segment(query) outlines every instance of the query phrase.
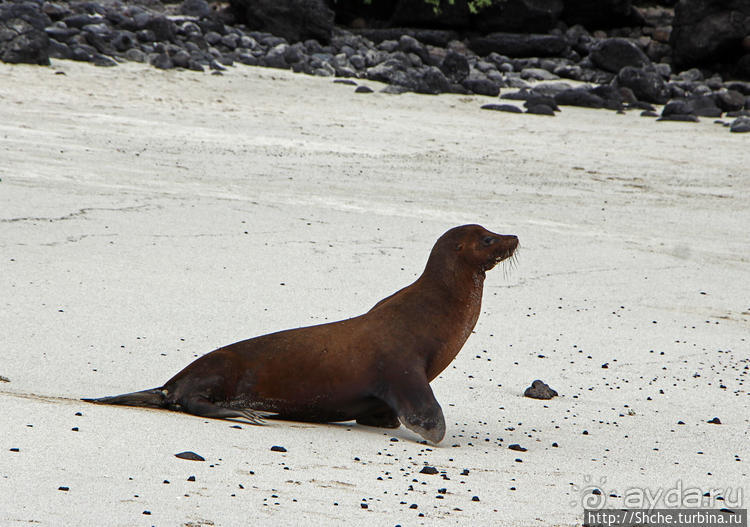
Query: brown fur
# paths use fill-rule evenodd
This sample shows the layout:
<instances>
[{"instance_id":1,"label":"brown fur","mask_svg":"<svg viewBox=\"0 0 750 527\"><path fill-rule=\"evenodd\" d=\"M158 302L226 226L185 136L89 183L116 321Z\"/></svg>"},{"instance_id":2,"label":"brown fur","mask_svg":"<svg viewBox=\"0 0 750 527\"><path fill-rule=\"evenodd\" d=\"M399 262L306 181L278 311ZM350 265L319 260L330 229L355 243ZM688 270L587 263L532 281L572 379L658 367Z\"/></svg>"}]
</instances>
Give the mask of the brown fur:
<instances>
[{"instance_id":1,"label":"brown fur","mask_svg":"<svg viewBox=\"0 0 750 527\"><path fill-rule=\"evenodd\" d=\"M229 418L243 417L257 423L264 417L319 422L356 420L363 424L398 428L399 422L433 442L438 443L445 434L444 417L429 384L456 356L471 333L479 317L485 272L512 255L519 242L515 236L494 234L477 225L465 225L450 230L440 237L433 248L423 273L415 282L381 301L365 314L342 321L272 333L229 345L202 356L178 373L160 388L88 401L101 403L170 408L207 417Z\"/></svg>"}]
</instances>

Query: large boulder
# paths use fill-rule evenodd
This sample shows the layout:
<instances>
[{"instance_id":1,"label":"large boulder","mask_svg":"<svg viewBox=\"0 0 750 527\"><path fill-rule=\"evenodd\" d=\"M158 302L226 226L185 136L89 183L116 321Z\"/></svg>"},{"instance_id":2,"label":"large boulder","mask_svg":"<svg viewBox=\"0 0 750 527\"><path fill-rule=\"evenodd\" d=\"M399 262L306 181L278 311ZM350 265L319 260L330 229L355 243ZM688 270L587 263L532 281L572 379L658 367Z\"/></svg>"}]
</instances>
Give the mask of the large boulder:
<instances>
[{"instance_id":1,"label":"large boulder","mask_svg":"<svg viewBox=\"0 0 750 527\"><path fill-rule=\"evenodd\" d=\"M334 24L334 12L328 8L324 0L229 0L232 8L239 20L252 29L261 30L286 39L291 42L297 42L312 39L327 43L331 40Z\"/></svg>"},{"instance_id":2,"label":"large boulder","mask_svg":"<svg viewBox=\"0 0 750 527\"><path fill-rule=\"evenodd\" d=\"M638 68L646 66L650 64L650 60L641 49L632 42L624 38L611 38L603 40L593 47L590 57L593 63L598 67L606 71L617 73L625 66L633 66Z\"/></svg>"},{"instance_id":3,"label":"large boulder","mask_svg":"<svg viewBox=\"0 0 750 527\"><path fill-rule=\"evenodd\" d=\"M563 0L506 0L501 2L495 1L488 7L483 8L471 16L472 27L484 32L546 32L555 26L563 10Z\"/></svg>"},{"instance_id":4,"label":"large boulder","mask_svg":"<svg viewBox=\"0 0 750 527\"><path fill-rule=\"evenodd\" d=\"M456 0L452 3L441 2L440 9L436 10L434 5L423 0L398 0L389 23L394 27L405 26L462 29L468 28L470 23L470 12L467 0Z\"/></svg>"},{"instance_id":5,"label":"large boulder","mask_svg":"<svg viewBox=\"0 0 750 527\"><path fill-rule=\"evenodd\" d=\"M746 0L681 0L676 7L670 41L673 51L673 62L679 70L695 65L738 64L744 55L750 52L743 47L743 39L750 34L750 3Z\"/></svg>"},{"instance_id":6,"label":"large boulder","mask_svg":"<svg viewBox=\"0 0 750 527\"><path fill-rule=\"evenodd\" d=\"M642 25L644 19L632 5L630 0L565 0L562 18L568 25L580 24L591 30Z\"/></svg>"},{"instance_id":7,"label":"large boulder","mask_svg":"<svg viewBox=\"0 0 750 527\"><path fill-rule=\"evenodd\" d=\"M564 0L494 0L489 6L475 8L474 3L466 0L439 1L439 9L435 9L435 2L421 0L329 0L329 5L335 10L337 22L344 24L360 23L364 19L377 22L372 27L379 27L385 24L391 27L438 28L457 30L477 30L481 32L545 32L555 27L563 10Z\"/></svg>"},{"instance_id":8,"label":"large boulder","mask_svg":"<svg viewBox=\"0 0 750 527\"><path fill-rule=\"evenodd\" d=\"M530 34L502 33L492 33L487 35L473 38L469 40L469 46L477 55L486 56L493 52L510 57L518 58L527 57L558 57L565 53L568 48L568 44L564 37L556 35Z\"/></svg>"},{"instance_id":9,"label":"large boulder","mask_svg":"<svg viewBox=\"0 0 750 527\"><path fill-rule=\"evenodd\" d=\"M44 30L45 26L52 24L50 18L40 10L40 5L32 2L15 2L0 4L0 60L9 63L24 63L44 65L49 65L49 38Z\"/></svg>"},{"instance_id":10,"label":"large boulder","mask_svg":"<svg viewBox=\"0 0 750 527\"><path fill-rule=\"evenodd\" d=\"M631 66L626 66L620 70L616 78L617 87L622 87L629 88L637 98L638 100L651 103L662 104L666 103L670 96L669 88L659 73L650 68L638 68Z\"/></svg>"}]
</instances>

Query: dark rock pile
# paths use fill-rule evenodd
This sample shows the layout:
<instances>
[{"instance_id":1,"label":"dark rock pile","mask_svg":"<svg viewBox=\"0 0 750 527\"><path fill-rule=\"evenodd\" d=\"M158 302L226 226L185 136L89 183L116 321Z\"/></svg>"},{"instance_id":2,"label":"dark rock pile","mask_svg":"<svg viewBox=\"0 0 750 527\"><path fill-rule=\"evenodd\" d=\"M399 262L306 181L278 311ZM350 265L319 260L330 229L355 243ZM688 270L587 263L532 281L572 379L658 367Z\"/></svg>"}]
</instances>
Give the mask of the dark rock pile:
<instances>
[{"instance_id":1,"label":"dark rock pile","mask_svg":"<svg viewBox=\"0 0 750 527\"><path fill-rule=\"evenodd\" d=\"M204 0L185 0L180 4L166 6L154 0L143 3L97 2L87 1L59 3L40 0L24 0L0 3L0 61L49 64L49 58L88 61L100 66L113 66L122 61L146 62L161 69L222 70L236 63L287 69L312 75L364 79L388 83L387 92L456 93L497 96L502 89L513 88L514 92L502 96L524 100L527 112L553 116L562 104L620 111L631 108L643 109L645 115L657 115L652 104L665 105L660 119L689 121L704 117L731 117L736 119L730 126L733 131L745 131L750 120L750 82L724 80L718 73L694 68L675 72L665 60L665 47L671 32L650 28L648 39L643 37L644 29L588 32L583 26L557 27L542 35L504 32L462 35L453 30L384 28L347 31L333 27L333 12L321 2L297 0L288 2L235 0L232 11L216 11ZM274 30L275 34L235 23L238 16L249 17L255 27ZM510 105L485 105L487 109L519 111ZM561 82L561 78L590 83L583 87ZM534 81L559 81L548 85Z\"/></svg>"}]
</instances>

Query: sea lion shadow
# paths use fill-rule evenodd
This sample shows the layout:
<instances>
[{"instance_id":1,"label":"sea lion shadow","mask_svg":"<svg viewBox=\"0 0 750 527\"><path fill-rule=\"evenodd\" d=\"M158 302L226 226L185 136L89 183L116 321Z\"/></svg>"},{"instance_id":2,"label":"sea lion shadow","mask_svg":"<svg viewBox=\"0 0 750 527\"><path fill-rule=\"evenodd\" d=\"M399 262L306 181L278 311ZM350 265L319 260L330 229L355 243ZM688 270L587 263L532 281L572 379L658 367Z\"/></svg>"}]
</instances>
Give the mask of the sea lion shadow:
<instances>
[{"instance_id":1,"label":"sea lion shadow","mask_svg":"<svg viewBox=\"0 0 750 527\"><path fill-rule=\"evenodd\" d=\"M422 437L403 426L396 428L384 428L364 425L360 424L355 421L333 422L325 422L321 423L317 422L299 421L283 419L266 418L262 425L258 425L242 418L230 418L221 420L236 424L238 424L267 427L272 427L276 425L281 425L290 428L308 429L325 428L338 431L343 429L350 432L364 433L372 436L377 435L383 437L387 437L390 442L394 438L400 441L440 448L441 444L435 444L425 440Z\"/></svg>"}]
</instances>

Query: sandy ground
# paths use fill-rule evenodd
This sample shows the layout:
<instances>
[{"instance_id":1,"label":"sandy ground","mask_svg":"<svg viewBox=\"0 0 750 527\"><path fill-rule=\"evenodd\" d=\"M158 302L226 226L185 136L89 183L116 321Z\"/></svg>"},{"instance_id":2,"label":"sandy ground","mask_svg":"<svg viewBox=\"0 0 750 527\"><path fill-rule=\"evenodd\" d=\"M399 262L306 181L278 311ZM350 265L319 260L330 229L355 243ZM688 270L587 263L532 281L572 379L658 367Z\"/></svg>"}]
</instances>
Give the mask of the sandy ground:
<instances>
[{"instance_id":1,"label":"sandy ground","mask_svg":"<svg viewBox=\"0 0 750 527\"><path fill-rule=\"evenodd\" d=\"M50 68L0 65L0 374L11 382L0 382L0 525L279 525L366 522L371 525L580 525L583 505L648 506L667 492L687 506L698 491L707 507L742 508L750 498L748 369L750 360L750 135L732 134L707 118L698 124L658 122L637 115L566 107L556 118L482 111L483 97L362 94L323 79L258 68L232 68L222 76L159 70L131 63L108 69L57 61ZM267 332L354 316L419 275L435 239L451 226L472 222L521 237L518 266L488 273L482 317L460 355L432 385L449 426L440 446L421 445L408 429L382 430L349 424L322 425L277 422L259 427L154 410L89 405L77 400L159 386L196 357L225 344ZM548 402L523 398L522 390L539 377L561 394ZM206 457L205 463L178 459L173 454L189 450ZM419 473L424 464L438 468L436 476Z\"/></svg>"}]
</instances>

